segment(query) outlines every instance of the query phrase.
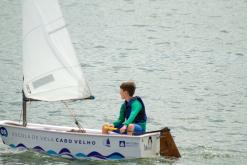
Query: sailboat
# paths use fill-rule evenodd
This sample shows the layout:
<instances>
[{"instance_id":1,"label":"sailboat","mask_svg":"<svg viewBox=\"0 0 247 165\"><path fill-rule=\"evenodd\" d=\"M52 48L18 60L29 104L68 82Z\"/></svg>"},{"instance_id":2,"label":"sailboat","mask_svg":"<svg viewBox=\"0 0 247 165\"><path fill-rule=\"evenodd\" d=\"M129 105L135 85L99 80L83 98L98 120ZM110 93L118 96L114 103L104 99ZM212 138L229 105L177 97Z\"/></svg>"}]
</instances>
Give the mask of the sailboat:
<instances>
[{"instance_id":1,"label":"sailboat","mask_svg":"<svg viewBox=\"0 0 247 165\"><path fill-rule=\"evenodd\" d=\"M87 82L84 77L80 65L78 61L59 5L58 0L23 0L23 81L23 85L22 122L6 120L0 121L0 133L3 143L13 148L24 150L29 150L46 154L52 156L76 159L102 159L113 160L152 157L162 156L175 157L181 157L168 128L160 130L148 132L138 136L122 135L116 133L102 134L100 129L82 129L78 121L75 120L77 127L59 126L33 123L27 122L26 116L27 102L40 101L44 101L48 102L93 99L92 95Z\"/></svg>"}]
</instances>

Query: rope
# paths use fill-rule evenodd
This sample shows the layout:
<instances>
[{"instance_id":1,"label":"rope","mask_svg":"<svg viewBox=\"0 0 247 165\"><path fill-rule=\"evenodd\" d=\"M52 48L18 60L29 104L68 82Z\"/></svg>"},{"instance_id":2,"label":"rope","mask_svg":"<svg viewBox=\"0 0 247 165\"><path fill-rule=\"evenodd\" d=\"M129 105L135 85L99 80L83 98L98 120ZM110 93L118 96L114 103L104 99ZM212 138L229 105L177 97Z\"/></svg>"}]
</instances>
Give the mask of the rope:
<instances>
[{"instance_id":1,"label":"rope","mask_svg":"<svg viewBox=\"0 0 247 165\"><path fill-rule=\"evenodd\" d=\"M62 101L64 104L66 108L70 113L70 114L74 119L75 124L76 124L79 129L81 133L85 133L86 132L78 121L75 114L74 114L72 110L69 109L68 104L64 101Z\"/></svg>"}]
</instances>

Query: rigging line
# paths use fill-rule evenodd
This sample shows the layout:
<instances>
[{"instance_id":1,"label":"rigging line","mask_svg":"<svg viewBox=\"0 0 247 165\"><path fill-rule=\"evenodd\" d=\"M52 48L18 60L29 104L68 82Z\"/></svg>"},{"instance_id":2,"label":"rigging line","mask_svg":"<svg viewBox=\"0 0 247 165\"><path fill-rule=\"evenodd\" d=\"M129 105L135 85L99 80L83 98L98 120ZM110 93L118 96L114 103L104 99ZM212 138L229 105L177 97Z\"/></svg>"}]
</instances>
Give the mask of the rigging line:
<instances>
[{"instance_id":1,"label":"rigging line","mask_svg":"<svg viewBox=\"0 0 247 165\"><path fill-rule=\"evenodd\" d=\"M73 111L69 109L68 104L64 101L62 101L64 104L66 108L70 113L70 114L74 119L75 123L79 129L81 133L85 133L86 131L85 130L78 121L76 117L75 113L73 113Z\"/></svg>"}]
</instances>

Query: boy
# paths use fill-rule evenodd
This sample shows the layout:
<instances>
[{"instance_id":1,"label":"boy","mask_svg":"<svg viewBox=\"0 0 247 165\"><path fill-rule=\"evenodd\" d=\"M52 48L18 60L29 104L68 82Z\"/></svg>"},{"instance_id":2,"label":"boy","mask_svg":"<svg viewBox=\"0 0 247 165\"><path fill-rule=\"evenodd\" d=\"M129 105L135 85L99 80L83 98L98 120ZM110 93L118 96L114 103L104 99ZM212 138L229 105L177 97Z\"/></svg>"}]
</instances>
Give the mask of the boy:
<instances>
[{"instance_id":1,"label":"boy","mask_svg":"<svg viewBox=\"0 0 247 165\"><path fill-rule=\"evenodd\" d=\"M136 87L134 82L128 81L129 82L125 82L120 85L120 94L121 98L125 100L120 109L120 114L118 119L111 124L110 125L112 127L118 128L119 129L113 132L115 132L123 134L134 135L139 135L144 133L146 129L146 123L147 119L145 111L145 107L143 102L140 97L137 96L133 97ZM102 133L108 133L108 129L107 131L104 126L108 125L110 124L104 124L102 128Z\"/></svg>"}]
</instances>

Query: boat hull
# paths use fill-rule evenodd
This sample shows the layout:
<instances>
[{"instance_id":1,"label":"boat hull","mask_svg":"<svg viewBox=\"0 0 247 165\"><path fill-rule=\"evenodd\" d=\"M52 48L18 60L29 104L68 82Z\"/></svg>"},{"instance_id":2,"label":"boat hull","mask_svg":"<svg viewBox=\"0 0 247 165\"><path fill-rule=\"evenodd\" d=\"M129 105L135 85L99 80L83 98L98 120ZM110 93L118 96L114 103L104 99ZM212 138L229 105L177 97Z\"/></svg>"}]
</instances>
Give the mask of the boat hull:
<instances>
[{"instance_id":1,"label":"boat hull","mask_svg":"<svg viewBox=\"0 0 247 165\"><path fill-rule=\"evenodd\" d=\"M153 133L137 136L120 135L115 133L107 134L101 134L101 130L86 129L86 133L73 132L78 129L72 127L54 126L50 125L34 124L30 123L25 127L22 126L15 122L11 121L0 121L0 133L4 144L8 145L13 148L16 148L20 150L25 150L25 149L43 153L53 156L69 158L74 159L107 159L111 160L128 159L159 156L160 148L160 133Z\"/></svg>"}]
</instances>

